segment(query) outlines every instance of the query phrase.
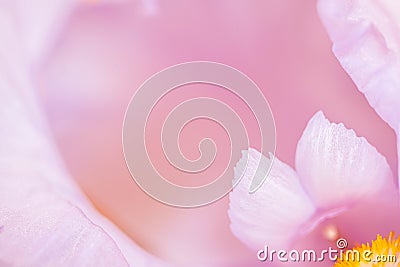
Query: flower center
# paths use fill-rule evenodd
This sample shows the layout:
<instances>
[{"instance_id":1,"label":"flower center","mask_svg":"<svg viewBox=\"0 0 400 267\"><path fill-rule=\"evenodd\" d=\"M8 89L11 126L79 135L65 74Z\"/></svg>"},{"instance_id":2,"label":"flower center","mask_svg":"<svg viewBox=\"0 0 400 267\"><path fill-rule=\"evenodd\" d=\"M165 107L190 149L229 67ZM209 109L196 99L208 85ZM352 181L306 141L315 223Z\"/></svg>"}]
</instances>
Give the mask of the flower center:
<instances>
[{"instance_id":1,"label":"flower center","mask_svg":"<svg viewBox=\"0 0 400 267\"><path fill-rule=\"evenodd\" d=\"M364 267L370 266L377 267L391 267L400 266L400 236L396 237L392 231L388 236L384 237L377 235L377 238L370 243L364 244L357 246L352 249L343 252L342 257L335 263L334 267L357 267L355 266Z\"/></svg>"}]
</instances>

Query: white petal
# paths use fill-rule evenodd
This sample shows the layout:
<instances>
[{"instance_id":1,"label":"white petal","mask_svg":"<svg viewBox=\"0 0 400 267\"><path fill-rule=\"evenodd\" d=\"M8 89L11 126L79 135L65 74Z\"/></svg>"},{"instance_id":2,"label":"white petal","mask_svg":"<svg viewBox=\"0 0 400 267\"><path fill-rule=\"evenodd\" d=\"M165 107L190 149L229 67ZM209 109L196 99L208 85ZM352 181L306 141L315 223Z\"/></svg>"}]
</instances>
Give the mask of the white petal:
<instances>
[{"instance_id":1,"label":"white petal","mask_svg":"<svg viewBox=\"0 0 400 267\"><path fill-rule=\"evenodd\" d=\"M238 238L250 247L256 249L260 249L267 245L278 248L283 248L287 247L299 232L299 228L311 217L314 212L314 208L310 200L303 190L296 174L289 166L274 158L271 170L264 184L254 193L249 193L250 184L254 176L265 176L269 166L267 158L254 149L250 149L249 152L245 151L242 158L238 163L235 169L235 179L237 179L243 174L242 179L230 194L230 205L229 214L231 221L231 230ZM258 168L259 172L255 173L259 163L266 168Z\"/></svg>"},{"instance_id":2,"label":"white petal","mask_svg":"<svg viewBox=\"0 0 400 267\"><path fill-rule=\"evenodd\" d=\"M129 266L165 266L163 264L140 248L110 222L96 211L78 188L66 171L51 141L51 137L47 131L39 109L35 103L28 73L28 67L20 52L23 50L18 40L12 15L0 7L0 126L0 266Z\"/></svg>"},{"instance_id":3,"label":"white petal","mask_svg":"<svg viewBox=\"0 0 400 267\"><path fill-rule=\"evenodd\" d=\"M377 152L375 148L368 143L365 138L357 137L354 131L346 129L343 124L338 124L330 123L324 116L322 112L318 112L313 117L308 124L297 146L296 159L296 169L302 183L306 190L318 207L323 208L335 208L348 205L362 198L372 197L379 193L382 193L384 189L391 192L395 188L391 171L384 157Z\"/></svg>"},{"instance_id":4,"label":"white petal","mask_svg":"<svg viewBox=\"0 0 400 267\"><path fill-rule=\"evenodd\" d=\"M396 129L400 122L400 1L386 0L319 0L318 9L322 20L333 42L333 51L341 64L351 77L360 91L364 93L370 104L384 120L390 124L392 128Z\"/></svg>"},{"instance_id":5,"label":"white petal","mask_svg":"<svg viewBox=\"0 0 400 267\"><path fill-rule=\"evenodd\" d=\"M24 49L21 51L28 60L35 63L47 52L55 40L59 31L63 28L65 20L67 19L73 8L76 4L76 0L43 0L35 1L13 0L2 0L0 4L0 9L4 9L12 14L17 23L13 30L18 33L19 39Z\"/></svg>"}]
</instances>

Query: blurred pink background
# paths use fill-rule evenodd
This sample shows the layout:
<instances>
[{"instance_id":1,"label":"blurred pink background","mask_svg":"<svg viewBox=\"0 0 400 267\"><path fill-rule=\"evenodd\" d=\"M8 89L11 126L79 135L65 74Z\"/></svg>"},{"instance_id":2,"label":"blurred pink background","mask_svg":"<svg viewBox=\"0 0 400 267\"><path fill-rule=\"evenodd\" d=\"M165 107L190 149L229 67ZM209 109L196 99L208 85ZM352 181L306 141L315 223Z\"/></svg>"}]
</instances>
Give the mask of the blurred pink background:
<instances>
[{"instance_id":1,"label":"blurred pink background","mask_svg":"<svg viewBox=\"0 0 400 267\"><path fill-rule=\"evenodd\" d=\"M123 157L121 135L125 109L136 90L148 77L168 66L193 60L214 61L229 65L247 74L260 88L269 102L275 119L277 132L277 157L293 166L296 144L307 122L316 111L322 110L331 121L344 123L348 128L353 128L359 136L363 136L385 156L397 178L395 135L389 126L380 119L341 67L331 51L331 43L317 15L316 2L312 0L299 1L277 0L248 2L248 1L121 1L117 4L91 2L74 10L45 59L35 71L36 83L56 140L69 170L98 209L120 227L140 245L161 258L180 266L196 264L200 266L241 266L249 262L256 263L256 256L231 234L229 226L227 197L213 204L198 209L179 209L160 204L141 191L129 174ZM190 148L183 151L196 158L197 137L189 132L184 142ZM222 159L213 167L217 172L226 166ZM182 90L181 99L190 98L192 92ZM176 98L166 99L166 106L176 103ZM201 94L207 94L207 88L199 88ZM218 141L226 147L226 139ZM228 96L220 94L220 100ZM211 136L215 129L210 128Z\"/></svg>"}]
</instances>

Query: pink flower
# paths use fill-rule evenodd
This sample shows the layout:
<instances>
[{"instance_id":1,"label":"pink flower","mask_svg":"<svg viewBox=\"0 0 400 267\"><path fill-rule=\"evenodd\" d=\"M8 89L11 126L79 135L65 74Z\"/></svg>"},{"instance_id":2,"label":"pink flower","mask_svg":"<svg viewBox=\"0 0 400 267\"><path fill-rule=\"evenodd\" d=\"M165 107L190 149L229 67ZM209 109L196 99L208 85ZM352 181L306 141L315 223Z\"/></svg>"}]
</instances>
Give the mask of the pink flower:
<instances>
[{"instance_id":1,"label":"pink flower","mask_svg":"<svg viewBox=\"0 0 400 267\"><path fill-rule=\"evenodd\" d=\"M364 93L370 104L385 121L398 133L398 146L400 146L400 26L400 1L372 0L363 1L357 0L341 0L337 1L319 0L318 5L319 13L333 43L333 51L343 67L354 81L360 91Z\"/></svg>"},{"instance_id":2,"label":"pink flower","mask_svg":"<svg viewBox=\"0 0 400 267\"><path fill-rule=\"evenodd\" d=\"M33 84L29 72L35 60L43 51L44 44L35 41L46 39L42 36L50 33L52 21L47 21L47 15L42 16L33 12L27 12L34 17L23 16L23 20L18 20L18 10L24 14L26 10L17 5L30 5L24 1L2 3L0 11L0 56L1 60L0 83L0 145L2 154L0 160L0 266L167 266L143 250L94 208L77 186L66 170L51 139L32 91ZM19 31L23 31L29 27L26 42L21 42ZM50 10L57 1L48 1ZM64 6L60 5L61 10Z\"/></svg>"},{"instance_id":3,"label":"pink flower","mask_svg":"<svg viewBox=\"0 0 400 267\"><path fill-rule=\"evenodd\" d=\"M0 266L167 266L146 252L137 245L114 225L96 211L71 178L63 165L53 144L49 143L49 137L33 101L29 101L21 96L27 93L27 85L23 84L20 75L16 83L16 74L7 77L0 73L0 108L1 134L0 145L3 153L7 153L7 157L1 156L0 164Z\"/></svg>"},{"instance_id":4,"label":"pink flower","mask_svg":"<svg viewBox=\"0 0 400 267\"><path fill-rule=\"evenodd\" d=\"M384 157L362 137L357 137L354 131L346 129L343 125L330 123L320 111L309 122L297 145L295 170L274 157L271 171L266 181L260 189L252 195L248 191L250 182L255 175L265 175L267 167L256 173L258 159L265 167L268 159L252 148L248 152L248 163L244 156L235 169L236 179L244 172L242 180L230 195L230 204L229 215L231 219L231 229L236 236L256 252L266 245L275 250L297 248L322 250L334 245L339 237L347 239L350 247L357 243L364 243L374 239L376 233L387 234L391 231L400 231L400 203L397 188L394 183L391 171ZM331 261L324 261L324 266L332 265ZM303 263L307 266L311 263Z\"/></svg>"},{"instance_id":5,"label":"pink flower","mask_svg":"<svg viewBox=\"0 0 400 267\"><path fill-rule=\"evenodd\" d=\"M292 158L288 152L295 143L299 129L311 112L322 108L333 118L345 114L356 129L366 130L376 139L388 132L376 127L377 117L354 126L369 112L356 95L346 91L349 84L332 59L322 29L318 23L314 3L276 1L251 3L247 1L187 2L176 5L164 2L158 5L156 0L128 1L102 0L44 1L2 0L0 4L0 141L0 255L0 265L57 266L70 265L145 266L165 266L163 262L152 256L147 250L182 266L242 266L255 259L230 233L226 213L228 198L210 206L194 210L179 210L163 206L149 198L136 187L125 168L120 146L120 130L123 113L133 90L152 74L167 66L189 60L211 60L227 63L246 72L259 83L270 100L276 116L279 137L284 143L279 154L289 162ZM384 209L375 211L373 216L363 210L367 204L359 201L364 191L335 204L330 197L320 202L321 195L309 195L313 183L295 182L288 188L281 188L280 180L291 184L292 176L301 176L285 164L276 160L274 173L278 173L276 187L288 200L275 199L271 214L280 214L282 219L259 223L268 225L272 244L325 247L327 241L320 236L330 232L351 233L350 241L374 238L377 230L392 228L391 223L398 222L396 215L387 220L389 207L384 199ZM385 147L391 141L374 141L392 164L391 150ZM381 157L368 155L372 165L377 157L384 178L387 167ZM364 214L362 225L358 218L353 226L348 218L357 213ZM343 96L347 96L347 103L339 107L334 101ZM296 207L288 213L281 207L285 203ZM257 239L257 229L244 228L240 231L252 231L253 239ZM254 212L263 220L265 214L254 205ZM101 215L87 199L87 195L102 213ZM48 117L51 129L47 128L44 115ZM263 198L252 197L263 206ZM250 209L255 202L243 202ZM83 190L79 189L73 179L78 181ZM382 181L382 187L389 182L387 178ZM53 135L61 155L53 143ZM370 182L364 190L372 190ZM381 218L387 221L377 226ZM256 151L249 151L256 158Z\"/></svg>"}]
</instances>

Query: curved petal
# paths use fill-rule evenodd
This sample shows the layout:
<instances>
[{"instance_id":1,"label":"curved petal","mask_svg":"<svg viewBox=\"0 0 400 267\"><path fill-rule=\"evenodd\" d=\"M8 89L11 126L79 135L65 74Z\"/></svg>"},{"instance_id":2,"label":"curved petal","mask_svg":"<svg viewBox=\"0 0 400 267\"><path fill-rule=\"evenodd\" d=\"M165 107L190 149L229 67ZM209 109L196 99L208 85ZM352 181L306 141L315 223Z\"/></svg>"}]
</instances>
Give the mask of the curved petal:
<instances>
[{"instance_id":1,"label":"curved petal","mask_svg":"<svg viewBox=\"0 0 400 267\"><path fill-rule=\"evenodd\" d=\"M68 17L76 3L75 0L70 1L62 0L55 1L49 0L42 0L38 2L16 0L12 2L15 7L16 14L20 21L19 25L21 32L20 36L25 46L30 62L36 63L47 51L54 41L57 34L63 26L64 22Z\"/></svg>"},{"instance_id":2,"label":"curved petal","mask_svg":"<svg viewBox=\"0 0 400 267\"><path fill-rule=\"evenodd\" d=\"M2 40L0 44L0 145L1 149L0 158L0 265L15 266L162 266L165 265L140 248L110 222L95 210L66 172L51 141L51 137L47 131L39 110L35 103L28 72L28 66L21 53L23 49L16 34L12 15L0 8L0 35Z\"/></svg>"},{"instance_id":3,"label":"curved petal","mask_svg":"<svg viewBox=\"0 0 400 267\"><path fill-rule=\"evenodd\" d=\"M357 137L354 131L346 129L343 124L338 124L330 123L324 116L322 112L318 112L313 117L308 124L297 146L296 159L296 169L302 184L317 206L321 208L335 208L352 204L353 202L362 198L374 197L385 189L385 195L389 192L394 192L395 188L391 171L384 157L377 152L375 148L368 143L365 138Z\"/></svg>"},{"instance_id":4,"label":"curved petal","mask_svg":"<svg viewBox=\"0 0 400 267\"><path fill-rule=\"evenodd\" d=\"M314 212L314 207L310 200L302 188L295 172L289 166L275 158L274 159L271 170L264 184L254 193L249 193L250 183L255 175L260 175L264 176L268 168L259 168L260 173L255 173L257 169L259 160L262 165L268 166L267 161L270 160L254 149L250 149L249 151L245 151L242 158L238 163L235 169L235 180L242 174L245 169L242 179L230 194L230 201L229 216L231 220L231 230L238 238L250 247L256 249L264 248L265 245L282 249L288 247L293 239L299 234L299 230L304 223L311 217Z\"/></svg>"},{"instance_id":5,"label":"curved petal","mask_svg":"<svg viewBox=\"0 0 400 267\"><path fill-rule=\"evenodd\" d=\"M398 173L399 177L398 181L399 183L398 187L400 188L400 125L399 125L397 133L397 145L398 161Z\"/></svg>"},{"instance_id":6,"label":"curved petal","mask_svg":"<svg viewBox=\"0 0 400 267\"><path fill-rule=\"evenodd\" d=\"M65 23L76 8L83 4L106 3L119 4L125 0L53 0L28 1L20 0L6 0L1 4L6 5L14 12L18 22L21 40L24 45L24 49L27 57L31 63L38 63L46 54L51 49L59 34L63 29ZM142 3L144 11L150 12L157 9L157 4L153 1L147 0Z\"/></svg>"},{"instance_id":7,"label":"curved petal","mask_svg":"<svg viewBox=\"0 0 400 267\"><path fill-rule=\"evenodd\" d=\"M333 42L333 51L341 64L351 77L361 92L363 92L371 105L385 121L389 123L394 130L400 123L400 2L388 0L319 0L318 5L319 14Z\"/></svg>"}]
</instances>

